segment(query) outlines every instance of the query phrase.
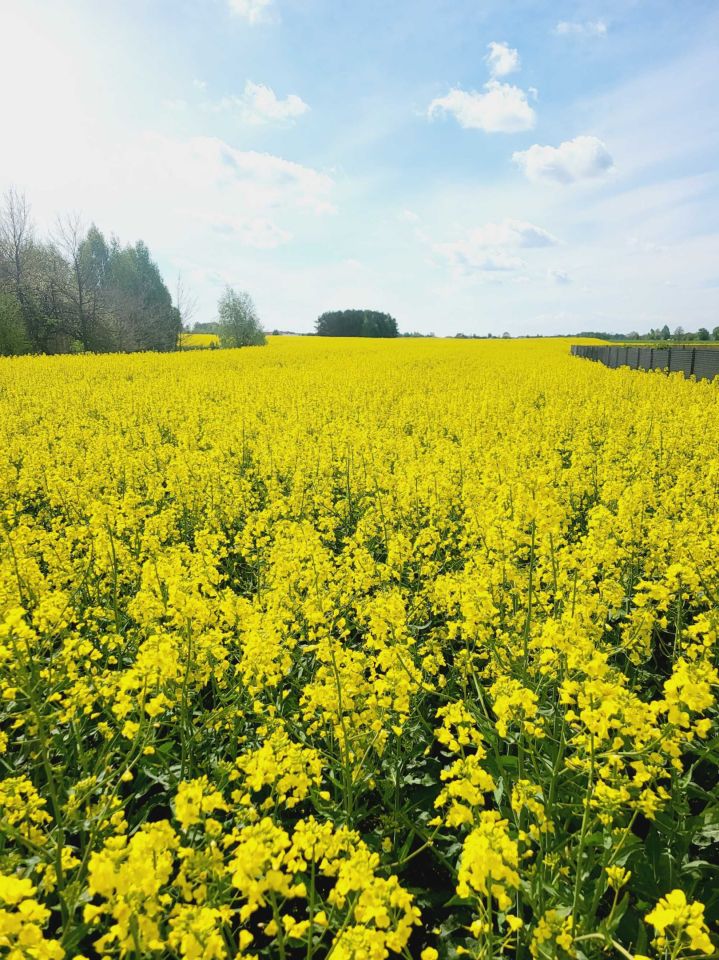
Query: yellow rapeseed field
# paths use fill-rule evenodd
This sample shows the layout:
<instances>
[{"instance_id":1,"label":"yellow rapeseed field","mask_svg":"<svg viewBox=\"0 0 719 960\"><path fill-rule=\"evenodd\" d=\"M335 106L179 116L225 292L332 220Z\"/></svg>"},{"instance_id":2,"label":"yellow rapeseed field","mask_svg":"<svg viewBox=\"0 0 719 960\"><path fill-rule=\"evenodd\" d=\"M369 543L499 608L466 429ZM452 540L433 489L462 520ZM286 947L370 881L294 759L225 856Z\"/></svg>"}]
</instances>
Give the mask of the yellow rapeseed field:
<instances>
[{"instance_id":1,"label":"yellow rapeseed field","mask_svg":"<svg viewBox=\"0 0 719 960\"><path fill-rule=\"evenodd\" d=\"M180 347L183 349L193 349L215 347L219 346L219 335L210 333L184 333L180 335Z\"/></svg>"},{"instance_id":2,"label":"yellow rapeseed field","mask_svg":"<svg viewBox=\"0 0 719 960\"><path fill-rule=\"evenodd\" d=\"M0 955L12 958L140 958L334 960L493 958L691 958L713 954L719 913L718 683L719 565L719 385L605 367L569 356L569 341L352 341L275 337L266 348L171 354L0 359Z\"/></svg>"}]
</instances>

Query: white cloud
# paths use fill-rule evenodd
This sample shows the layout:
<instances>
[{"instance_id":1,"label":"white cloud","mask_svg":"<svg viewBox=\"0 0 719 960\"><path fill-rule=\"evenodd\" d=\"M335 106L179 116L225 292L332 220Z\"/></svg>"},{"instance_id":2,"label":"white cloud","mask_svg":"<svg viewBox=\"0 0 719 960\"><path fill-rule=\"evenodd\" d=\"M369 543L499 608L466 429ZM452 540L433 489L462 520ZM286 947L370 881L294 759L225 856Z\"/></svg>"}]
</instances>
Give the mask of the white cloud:
<instances>
[{"instance_id":1,"label":"white cloud","mask_svg":"<svg viewBox=\"0 0 719 960\"><path fill-rule=\"evenodd\" d=\"M246 19L251 24L256 24L265 21L269 18L269 9L272 5L273 0L228 0L228 4L231 12Z\"/></svg>"},{"instance_id":2,"label":"white cloud","mask_svg":"<svg viewBox=\"0 0 719 960\"><path fill-rule=\"evenodd\" d=\"M516 86L491 80L484 87L484 93L453 88L445 97L434 99L429 106L427 115L431 118L442 113L452 113L461 126L468 129L481 129L487 132L502 132L509 133L532 129L536 121L535 112L528 103L525 92Z\"/></svg>"},{"instance_id":3,"label":"white cloud","mask_svg":"<svg viewBox=\"0 0 719 960\"><path fill-rule=\"evenodd\" d=\"M412 224L416 224L420 222L420 218L421 219L417 213L409 209L404 209L399 215L399 219L404 222Z\"/></svg>"},{"instance_id":4,"label":"white cloud","mask_svg":"<svg viewBox=\"0 0 719 960\"><path fill-rule=\"evenodd\" d=\"M564 271L556 269L550 269L548 272L549 279L553 281L555 284L562 285L567 285L571 283L571 280L568 274Z\"/></svg>"},{"instance_id":5,"label":"white cloud","mask_svg":"<svg viewBox=\"0 0 719 960\"><path fill-rule=\"evenodd\" d=\"M667 251L668 247L652 240L648 240L640 237L630 236L627 240L627 245L635 252L652 254L663 253Z\"/></svg>"},{"instance_id":6,"label":"white cloud","mask_svg":"<svg viewBox=\"0 0 719 960\"><path fill-rule=\"evenodd\" d=\"M223 98L213 109L236 111L244 122L258 125L274 122L284 122L291 121L309 111L309 106L297 94L291 94L283 99L278 98L271 87L247 80L242 96L232 96Z\"/></svg>"},{"instance_id":7,"label":"white cloud","mask_svg":"<svg viewBox=\"0 0 719 960\"><path fill-rule=\"evenodd\" d=\"M471 242L459 241L452 243L435 245L435 251L446 259L448 263L460 272L508 272L518 270L525 266L525 262L517 256L501 251L492 252L472 246Z\"/></svg>"},{"instance_id":8,"label":"white cloud","mask_svg":"<svg viewBox=\"0 0 719 960\"><path fill-rule=\"evenodd\" d=\"M493 247L542 247L558 244L557 238L544 229L531 223L514 219L507 219L498 223L489 223L469 231L468 235L476 246Z\"/></svg>"},{"instance_id":9,"label":"white cloud","mask_svg":"<svg viewBox=\"0 0 719 960\"><path fill-rule=\"evenodd\" d=\"M595 20L593 21L559 21L554 28L554 33L560 36L587 37L604 37L607 33L607 26L605 22L601 20Z\"/></svg>"},{"instance_id":10,"label":"white cloud","mask_svg":"<svg viewBox=\"0 0 719 960\"><path fill-rule=\"evenodd\" d=\"M292 234L280 227L270 219L262 217L248 218L236 217L238 218L216 216L208 222L211 229L218 234L229 236L234 242L246 247L258 249L273 249L288 242L292 239Z\"/></svg>"},{"instance_id":11,"label":"white cloud","mask_svg":"<svg viewBox=\"0 0 719 960\"><path fill-rule=\"evenodd\" d=\"M520 69L520 58L517 50L509 47L505 42L493 42L488 43L489 52L485 58L485 63L489 66L490 73L493 78L505 76Z\"/></svg>"},{"instance_id":12,"label":"white cloud","mask_svg":"<svg viewBox=\"0 0 719 960\"><path fill-rule=\"evenodd\" d=\"M332 212L331 196L334 186L333 179L320 171L271 154L235 149L218 138L198 137L182 140L153 135L145 137L118 155L115 175L118 191L127 190L149 218L155 210L173 210L167 228L172 234L178 225L193 223L222 232L235 231L243 243L260 248L276 246L289 238L289 233L274 224L275 217L306 216L307 211L317 214Z\"/></svg>"},{"instance_id":13,"label":"white cloud","mask_svg":"<svg viewBox=\"0 0 719 960\"><path fill-rule=\"evenodd\" d=\"M505 272L518 270L525 266L525 262L513 252L518 248L544 247L558 244L557 238L542 228L531 223L514 219L506 219L500 222L486 224L466 231L460 239L445 243L433 244L434 251L460 272L478 271L483 272Z\"/></svg>"},{"instance_id":14,"label":"white cloud","mask_svg":"<svg viewBox=\"0 0 719 960\"><path fill-rule=\"evenodd\" d=\"M571 140L562 142L558 147L534 145L527 150L513 153L512 158L523 170L528 179L535 181L553 181L566 184L603 175L612 169L613 161L605 144L595 136L579 136Z\"/></svg>"}]
</instances>

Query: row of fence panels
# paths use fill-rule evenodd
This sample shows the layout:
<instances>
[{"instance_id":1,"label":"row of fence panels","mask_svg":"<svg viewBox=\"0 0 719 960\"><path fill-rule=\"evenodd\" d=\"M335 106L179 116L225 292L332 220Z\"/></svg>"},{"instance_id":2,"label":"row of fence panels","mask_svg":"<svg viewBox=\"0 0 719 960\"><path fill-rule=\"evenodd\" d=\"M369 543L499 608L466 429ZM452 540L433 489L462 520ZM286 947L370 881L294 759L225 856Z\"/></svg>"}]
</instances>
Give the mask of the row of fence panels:
<instances>
[{"instance_id":1,"label":"row of fence panels","mask_svg":"<svg viewBox=\"0 0 719 960\"><path fill-rule=\"evenodd\" d=\"M597 361L611 368L627 366L632 369L657 370L682 373L687 377L694 376L698 379L711 380L719 376L719 348L643 348L637 347L572 345L571 350L573 355Z\"/></svg>"}]
</instances>

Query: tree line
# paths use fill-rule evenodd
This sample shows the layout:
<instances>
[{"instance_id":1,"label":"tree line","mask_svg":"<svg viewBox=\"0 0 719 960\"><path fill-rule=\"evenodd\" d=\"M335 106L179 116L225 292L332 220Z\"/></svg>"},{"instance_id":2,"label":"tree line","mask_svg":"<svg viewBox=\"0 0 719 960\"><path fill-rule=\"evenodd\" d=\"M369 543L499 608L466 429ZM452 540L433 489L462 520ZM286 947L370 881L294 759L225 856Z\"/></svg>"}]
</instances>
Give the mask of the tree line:
<instances>
[{"instance_id":1,"label":"tree line","mask_svg":"<svg viewBox=\"0 0 719 960\"><path fill-rule=\"evenodd\" d=\"M181 286L178 282L179 304L175 304L146 245L142 241L122 247L115 236L108 241L93 223L85 232L78 217L59 218L50 238L37 237L26 197L13 189L7 192L0 208L0 354L157 350L164 351L176 349L183 322Z\"/></svg>"},{"instance_id":2,"label":"tree line","mask_svg":"<svg viewBox=\"0 0 719 960\"><path fill-rule=\"evenodd\" d=\"M679 325L672 332L667 324L661 328L654 328L643 334L633 331L627 334L619 333L583 332L575 335L580 337L595 338L616 341L637 341L660 342L697 342L719 341L719 325L710 332L707 328L701 327L696 331L686 331Z\"/></svg>"},{"instance_id":3,"label":"tree line","mask_svg":"<svg viewBox=\"0 0 719 960\"><path fill-rule=\"evenodd\" d=\"M398 328L397 321L389 314L371 310L347 309L348 310L329 311L320 315L315 324L317 336L343 337L362 337L393 338L398 336Z\"/></svg>"}]
</instances>

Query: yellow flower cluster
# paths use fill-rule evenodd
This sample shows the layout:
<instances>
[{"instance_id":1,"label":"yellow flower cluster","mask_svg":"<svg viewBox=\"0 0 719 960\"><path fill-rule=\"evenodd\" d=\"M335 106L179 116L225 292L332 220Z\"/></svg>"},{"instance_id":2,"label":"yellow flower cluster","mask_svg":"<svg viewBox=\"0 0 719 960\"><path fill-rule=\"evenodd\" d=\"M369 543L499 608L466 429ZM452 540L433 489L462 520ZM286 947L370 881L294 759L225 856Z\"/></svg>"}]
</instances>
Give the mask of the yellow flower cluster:
<instances>
[{"instance_id":1,"label":"yellow flower cluster","mask_svg":"<svg viewBox=\"0 0 719 960\"><path fill-rule=\"evenodd\" d=\"M696 902L688 902L685 893L680 889L675 889L662 898L651 912L646 917L646 922L654 927L656 934L655 943L660 950L669 947L672 956L676 957L681 953L695 953L711 955L714 951L704 917L705 909L703 904Z\"/></svg>"},{"instance_id":2,"label":"yellow flower cluster","mask_svg":"<svg viewBox=\"0 0 719 960\"><path fill-rule=\"evenodd\" d=\"M62 960L65 952L59 943L44 936L43 929L47 924L51 912L35 899L36 889L29 879L0 873L0 947L5 957L16 960L27 957L37 960Z\"/></svg>"},{"instance_id":3,"label":"yellow flower cluster","mask_svg":"<svg viewBox=\"0 0 719 960\"><path fill-rule=\"evenodd\" d=\"M719 384L595 365L570 356L568 341L340 340L280 337L261 350L188 351L170 355L27 357L0 360L0 953L15 960L101 957L206 960L349 960L501 958L697 957L715 952L719 908L715 880L719 725L717 721L719 604Z\"/></svg>"}]
</instances>

